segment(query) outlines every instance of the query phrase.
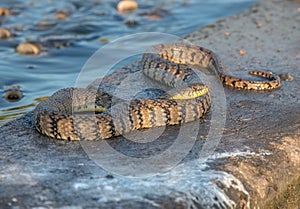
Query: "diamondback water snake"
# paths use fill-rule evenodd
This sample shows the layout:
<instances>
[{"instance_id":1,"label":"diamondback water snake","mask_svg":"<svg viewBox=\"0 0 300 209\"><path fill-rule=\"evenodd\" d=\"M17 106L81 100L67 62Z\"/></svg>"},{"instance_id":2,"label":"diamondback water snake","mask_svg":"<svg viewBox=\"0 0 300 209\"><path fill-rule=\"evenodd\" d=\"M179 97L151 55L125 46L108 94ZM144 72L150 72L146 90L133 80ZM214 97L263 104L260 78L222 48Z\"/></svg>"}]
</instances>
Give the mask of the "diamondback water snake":
<instances>
[{"instance_id":1,"label":"diamondback water snake","mask_svg":"<svg viewBox=\"0 0 300 209\"><path fill-rule=\"evenodd\" d=\"M52 95L49 100L41 102L36 108L34 112L35 127L39 132L52 138L70 140L79 140L83 139L90 140L105 139L121 135L134 130L169 125L174 125L182 123L194 121L204 116L210 108L211 101L209 91L206 85L198 83L199 79L192 68L188 67L188 65L215 71L223 84L235 88L250 90L270 90L280 87L280 78L276 75L270 72L250 71L250 74L269 79L266 81L251 81L238 78L227 75L225 71L225 66L218 56L218 55L211 51L202 47L184 44L162 44L154 46L155 53L145 53L141 61L141 67L145 75L168 86L181 89L172 95L163 97L156 99L135 99L129 102L129 104L116 106L114 112L119 113L116 115L111 115L111 101L112 95L101 91L94 91L82 88L68 88L60 90Z\"/></svg>"}]
</instances>

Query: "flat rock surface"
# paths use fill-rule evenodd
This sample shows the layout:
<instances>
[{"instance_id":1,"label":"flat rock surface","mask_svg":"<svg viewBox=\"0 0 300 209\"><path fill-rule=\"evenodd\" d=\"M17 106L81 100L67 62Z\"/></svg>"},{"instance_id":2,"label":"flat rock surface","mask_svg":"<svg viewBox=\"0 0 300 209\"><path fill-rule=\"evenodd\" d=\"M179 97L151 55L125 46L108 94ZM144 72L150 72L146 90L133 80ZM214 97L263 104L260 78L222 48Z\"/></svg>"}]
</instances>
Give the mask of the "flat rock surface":
<instances>
[{"instance_id":1,"label":"flat rock surface","mask_svg":"<svg viewBox=\"0 0 300 209\"><path fill-rule=\"evenodd\" d=\"M72 142L55 140L42 136L35 131L31 112L16 120L5 124L0 130L0 208L273 208L296 208L300 206L300 197L294 194L299 194L300 168L300 46L300 5L292 1L265 0L255 5L245 12L236 16L220 20L187 36L186 40L217 52L228 68L228 73L241 77L250 78L246 71L257 69L281 74L287 81L282 81L282 88L273 91L259 92L250 92L226 88L216 88L211 112L201 121L183 125L134 133L124 137L119 137L114 140L91 142ZM118 84L132 71L125 67L121 72L112 74L104 81ZM294 199L281 199L282 194L294 195ZM285 193L290 186L295 184L291 193ZM136 76L136 83L145 81ZM143 137L143 142L131 140ZM149 136L158 140L149 141Z\"/></svg>"}]
</instances>

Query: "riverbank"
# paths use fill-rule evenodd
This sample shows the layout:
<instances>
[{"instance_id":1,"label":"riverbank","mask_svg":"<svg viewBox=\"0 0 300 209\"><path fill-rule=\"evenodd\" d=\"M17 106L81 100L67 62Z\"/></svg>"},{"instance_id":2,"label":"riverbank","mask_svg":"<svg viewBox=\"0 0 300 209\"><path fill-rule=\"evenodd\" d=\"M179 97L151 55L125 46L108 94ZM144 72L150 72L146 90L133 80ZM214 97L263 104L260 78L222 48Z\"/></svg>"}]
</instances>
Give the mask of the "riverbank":
<instances>
[{"instance_id":1,"label":"riverbank","mask_svg":"<svg viewBox=\"0 0 300 209\"><path fill-rule=\"evenodd\" d=\"M204 147L214 141L204 141L203 137L209 132L209 120L213 118L212 112L201 124L195 144L178 166L172 169L153 176L140 178L129 178L115 174L98 166L84 148L96 145L92 142L85 145L75 142L58 141L44 137L34 130L32 112L7 124L0 128L0 162L2 168L0 172L0 208L18 207L23 208L46 207L61 208L69 207L78 208L276 208L296 208L300 206L299 192L300 154L300 108L300 100L299 37L300 5L289 1L265 0L236 16L220 20L189 35L185 38L193 43L215 51L225 63L231 75L246 76L248 70L256 68L280 74L285 74L288 81L282 81L282 87L277 90L259 93L242 91L224 88L226 99L226 119L221 139L216 144L216 150L209 155L204 163L198 160ZM164 140L140 148L150 155L155 151L169 149L172 138L178 134L178 126L167 128ZM109 142L111 146L128 156L140 155L138 148L122 138ZM121 81L123 76L130 72L125 68L123 74L114 74L106 80ZM114 167L115 159L109 156L105 158ZM128 160L121 165L132 169ZM171 154L181 153L179 148L175 148ZM186 139L194 137L186 133Z\"/></svg>"}]
</instances>

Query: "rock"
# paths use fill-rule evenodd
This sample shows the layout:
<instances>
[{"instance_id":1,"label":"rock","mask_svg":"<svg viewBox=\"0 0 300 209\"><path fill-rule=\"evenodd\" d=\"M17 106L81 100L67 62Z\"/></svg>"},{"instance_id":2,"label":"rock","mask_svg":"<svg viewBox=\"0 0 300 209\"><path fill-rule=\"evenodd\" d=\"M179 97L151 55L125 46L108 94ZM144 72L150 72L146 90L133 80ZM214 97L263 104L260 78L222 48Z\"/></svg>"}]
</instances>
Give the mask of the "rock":
<instances>
[{"instance_id":1,"label":"rock","mask_svg":"<svg viewBox=\"0 0 300 209\"><path fill-rule=\"evenodd\" d=\"M37 44L29 43L23 43L19 44L16 48L16 50L19 54L26 55L39 55L41 51L39 46Z\"/></svg>"},{"instance_id":2,"label":"rock","mask_svg":"<svg viewBox=\"0 0 300 209\"><path fill-rule=\"evenodd\" d=\"M246 51L241 49L240 51L239 49L239 54L240 56L244 56L246 52Z\"/></svg>"},{"instance_id":3,"label":"rock","mask_svg":"<svg viewBox=\"0 0 300 209\"><path fill-rule=\"evenodd\" d=\"M187 126L172 126L162 130L163 134L156 140L150 143L136 143L123 136L112 140L82 143L54 140L43 136L35 130L32 111L25 115L0 127L0 208L182 208L230 208L239 209L262 208L298 208L300 200L299 192L300 172L300 134L299 130L300 120L300 102L299 95L300 83L298 45L300 26L297 21L298 13L296 5L291 1L266 0L260 2L245 12L212 24L190 34L185 38L195 44L211 49L219 55L227 67L228 73L242 77L247 76L248 68L256 68L277 73L290 73L295 79L289 82L282 81L282 87L274 91L258 92L240 91L225 87L214 97L216 102L223 101L222 105L215 105L216 110L226 108L221 114L211 111L204 120ZM136 79L126 84L128 88L146 84L141 76L133 78L132 74L138 73L138 67L129 66L102 79L101 83L109 82L118 85L128 78ZM261 23L266 16L272 16L272 22L276 22L272 31L258 29L255 24L244 24L255 17ZM175 166L160 167L175 159L182 152L183 148L190 148ZM154 129L139 133L143 136L153 133ZM158 168L146 176L137 176L142 173L146 174L152 168ZM247 52L242 57L237 53L240 48ZM180 134L184 136L181 141L174 141ZM217 122L218 127L211 127L212 122ZM192 147L185 147L189 142L193 142ZM222 131L220 135L215 135L218 130ZM197 129L196 136L191 136ZM231 35L224 37L225 32ZM225 116L225 123L221 123Z\"/></svg>"},{"instance_id":4,"label":"rock","mask_svg":"<svg viewBox=\"0 0 300 209\"><path fill-rule=\"evenodd\" d=\"M9 9L0 7L0 16L7 16L11 15L11 11Z\"/></svg>"},{"instance_id":5,"label":"rock","mask_svg":"<svg viewBox=\"0 0 300 209\"><path fill-rule=\"evenodd\" d=\"M132 0L123 0L119 2L117 6L117 8L118 12L123 13L128 13L132 12L138 8L138 5L136 1Z\"/></svg>"},{"instance_id":6,"label":"rock","mask_svg":"<svg viewBox=\"0 0 300 209\"><path fill-rule=\"evenodd\" d=\"M21 100L23 97L23 92L21 91L21 87L18 85L11 85L13 86L8 86L4 88L4 97L7 101L11 102L15 102Z\"/></svg>"},{"instance_id":7,"label":"rock","mask_svg":"<svg viewBox=\"0 0 300 209\"><path fill-rule=\"evenodd\" d=\"M11 37L12 35L10 31L8 29L4 28L0 28L0 39L7 39Z\"/></svg>"},{"instance_id":8,"label":"rock","mask_svg":"<svg viewBox=\"0 0 300 209\"><path fill-rule=\"evenodd\" d=\"M56 19L60 20L64 20L68 18L69 15L67 13L63 12L57 12L55 15Z\"/></svg>"}]
</instances>

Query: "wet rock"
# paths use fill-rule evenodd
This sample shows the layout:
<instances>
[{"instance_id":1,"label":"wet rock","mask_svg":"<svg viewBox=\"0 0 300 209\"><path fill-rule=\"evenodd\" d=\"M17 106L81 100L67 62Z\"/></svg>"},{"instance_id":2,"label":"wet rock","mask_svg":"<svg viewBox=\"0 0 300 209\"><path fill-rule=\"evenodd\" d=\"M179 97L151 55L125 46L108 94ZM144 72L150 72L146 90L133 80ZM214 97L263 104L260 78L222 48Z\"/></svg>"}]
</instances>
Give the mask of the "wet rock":
<instances>
[{"instance_id":1,"label":"wet rock","mask_svg":"<svg viewBox=\"0 0 300 209\"><path fill-rule=\"evenodd\" d=\"M8 86L4 88L4 97L7 101L12 102L16 102L22 99L23 97L23 93L20 86L18 85L11 85L13 86Z\"/></svg>"},{"instance_id":2,"label":"wet rock","mask_svg":"<svg viewBox=\"0 0 300 209\"><path fill-rule=\"evenodd\" d=\"M109 39L107 38L103 38L105 37L98 39L98 43L99 42L103 44L110 42L109 41Z\"/></svg>"},{"instance_id":3,"label":"wet rock","mask_svg":"<svg viewBox=\"0 0 300 209\"><path fill-rule=\"evenodd\" d=\"M11 15L11 11L10 10L6 8L0 7L0 16L7 16Z\"/></svg>"},{"instance_id":4,"label":"wet rock","mask_svg":"<svg viewBox=\"0 0 300 209\"><path fill-rule=\"evenodd\" d=\"M8 29L4 28L0 28L0 39L7 39L11 37L12 35L12 34Z\"/></svg>"},{"instance_id":5,"label":"wet rock","mask_svg":"<svg viewBox=\"0 0 300 209\"><path fill-rule=\"evenodd\" d=\"M55 15L56 19L59 20L63 20L67 19L69 15L65 12L60 11L61 12L57 12Z\"/></svg>"},{"instance_id":6,"label":"wet rock","mask_svg":"<svg viewBox=\"0 0 300 209\"><path fill-rule=\"evenodd\" d=\"M123 13L128 13L132 12L138 8L138 5L136 1L132 0L123 0L119 2L117 6L117 8L118 12Z\"/></svg>"},{"instance_id":7,"label":"wet rock","mask_svg":"<svg viewBox=\"0 0 300 209\"><path fill-rule=\"evenodd\" d=\"M17 46L16 49L17 52L22 55L39 55L41 51L41 49L40 45L32 43L24 42L26 43L22 43Z\"/></svg>"}]
</instances>

